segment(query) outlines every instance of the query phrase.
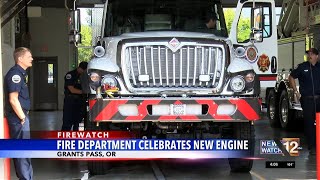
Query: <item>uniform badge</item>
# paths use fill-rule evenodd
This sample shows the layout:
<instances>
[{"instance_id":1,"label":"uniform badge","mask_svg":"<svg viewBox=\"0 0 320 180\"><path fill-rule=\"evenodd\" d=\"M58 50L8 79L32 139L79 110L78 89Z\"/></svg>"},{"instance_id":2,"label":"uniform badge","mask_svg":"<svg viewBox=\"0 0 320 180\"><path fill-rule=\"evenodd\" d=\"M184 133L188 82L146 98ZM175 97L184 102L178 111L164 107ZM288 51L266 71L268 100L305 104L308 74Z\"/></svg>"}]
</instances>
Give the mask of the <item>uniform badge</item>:
<instances>
[{"instance_id":1,"label":"uniform badge","mask_svg":"<svg viewBox=\"0 0 320 180\"><path fill-rule=\"evenodd\" d=\"M27 74L24 78L26 85L28 82L28 76Z\"/></svg>"},{"instance_id":2,"label":"uniform badge","mask_svg":"<svg viewBox=\"0 0 320 180\"><path fill-rule=\"evenodd\" d=\"M263 72L268 71L270 65L270 61L268 56L266 54L262 54L259 58L259 60L257 62L259 69L259 70Z\"/></svg>"},{"instance_id":3,"label":"uniform badge","mask_svg":"<svg viewBox=\"0 0 320 180\"><path fill-rule=\"evenodd\" d=\"M22 78L18 75L14 75L13 77L12 75L12 82L16 83L20 83L21 79Z\"/></svg>"},{"instance_id":4,"label":"uniform badge","mask_svg":"<svg viewBox=\"0 0 320 180\"><path fill-rule=\"evenodd\" d=\"M71 74L67 74L66 77L66 79L71 79L72 77L72 75Z\"/></svg>"}]
</instances>

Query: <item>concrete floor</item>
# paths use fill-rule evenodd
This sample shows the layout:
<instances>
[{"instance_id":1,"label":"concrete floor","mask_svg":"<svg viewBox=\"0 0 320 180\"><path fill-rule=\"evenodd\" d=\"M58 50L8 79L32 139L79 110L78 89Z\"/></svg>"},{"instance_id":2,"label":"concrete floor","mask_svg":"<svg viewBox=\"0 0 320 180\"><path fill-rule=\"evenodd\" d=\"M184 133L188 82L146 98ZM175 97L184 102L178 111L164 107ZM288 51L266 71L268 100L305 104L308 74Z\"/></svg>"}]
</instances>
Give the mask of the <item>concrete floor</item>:
<instances>
[{"instance_id":1,"label":"concrete floor","mask_svg":"<svg viewBox=\"0 0 320 180\"><path fill-rule=\"evenodd\" d=\"M259 147L256 145L256 156L261 157L265 159L255 161L252 171L244 174L238 173L231 173L227 159L218 159L202 161L198 160L176 160L150 161L141 161L119 162L103 176L94 176L89 178L90 180L111 179L117 180L124 179L153 179L162 180L167 179L169 180L182 179L257 179L261 180L268 179L316 179L316 163L315 156L309 156L305 146L305 140L303 136L302 128L290 131L286 131L279 129L274 129L270 128L267 118L264 118L256 123L256 135L257 143L259 143L259 139L270 139L288 137L300 137L300 144L303 148L300 152L300 157L283 157L280 155L263 155L259 154ZM74 180L83 178L87 175L86 170L86 163L83 161L69 161L40 159L32 159L34 171L34 180ZM31 130L35 131L50 130L59 130L62 123L62 112L58 111L52 111L50 112L31 112ZM290 169L269 169L265 168L265 161L275 160L279 161L290 160L296 162L296 168ZM17 179L11 162L11 180Z\"/></svg>"}]
</instances>

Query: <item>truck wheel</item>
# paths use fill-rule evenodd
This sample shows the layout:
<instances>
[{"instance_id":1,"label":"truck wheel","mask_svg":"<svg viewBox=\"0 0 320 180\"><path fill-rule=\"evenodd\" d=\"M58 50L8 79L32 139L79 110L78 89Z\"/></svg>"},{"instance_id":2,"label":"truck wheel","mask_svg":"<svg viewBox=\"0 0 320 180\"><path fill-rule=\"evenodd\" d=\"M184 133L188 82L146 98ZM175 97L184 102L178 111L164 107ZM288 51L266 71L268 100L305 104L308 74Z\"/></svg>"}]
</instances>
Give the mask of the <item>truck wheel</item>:
<instances>
[{"instance_id":1,"label":"truck wheel","mask_svg":"<svg viewBox=\"0 0 320 180\"><path fill-rule=\"evenodd\" d=\"M87 165L89 172L90 175L102 175L106 174L108 170L112 168L112 166L111 162L103 161L89 161L88 160ZM107 125L107 123L100 123L100 124L97 128L96 124L90 121L88 121L86 130L93 131L104 131L108 130Z\"/></svg>"},{"instance_id":2,"label":"truck wheel","mask_svg":"<svg viewBox=\"0 0 320 180\"><path fill-rule=\"evenodd\" d=\"M239 139L248 139L249 141L249 154L251 157L254 156L255 138L254 129L253 124L252 126L250 122L247 122L243 123L235 123L234 126L234 138ZM253 161L254 160L250 160L238 158L229 158L229 164L232 172L248 172L252 169Z\"/></svg>"},{"instance_id":3,"label":"truck wheel","mask_svg":"<svg viewBox=\"0 0 320 180\"><path fill-rule=\"evenodd\" d=\"M87 165L89 172L90 175L103 175L107 173L107 172L111 167L109 163L104 161L89 161L88 160Z\"/></svg>"},{"instance_id":4,"label":"truck wheel","mask_svg":"<svg viewBox=\"0 0 320 180\"><path fill-rule=\"evenodd\" d=\"M291 109L290 110L289 103L289 99L288 94L286 90L283 90L281 93L279 101L279 115L280 123L282 128L287 129L291 127L295 117L295 111Z\"/></svg>"},{"instance_id":5,"label":"truck wheel","mask_svg":"<svg viewBox=\"0 0 320 180\"><path fill-rule=\"evenodd\" d=\"M269 119L270 125L270 126L274 128L276 127L280 127L279 114L279 110L277 100L276 94L274 90L270 90L267 99L267 115Z\"/></svg>"}]
</instances>

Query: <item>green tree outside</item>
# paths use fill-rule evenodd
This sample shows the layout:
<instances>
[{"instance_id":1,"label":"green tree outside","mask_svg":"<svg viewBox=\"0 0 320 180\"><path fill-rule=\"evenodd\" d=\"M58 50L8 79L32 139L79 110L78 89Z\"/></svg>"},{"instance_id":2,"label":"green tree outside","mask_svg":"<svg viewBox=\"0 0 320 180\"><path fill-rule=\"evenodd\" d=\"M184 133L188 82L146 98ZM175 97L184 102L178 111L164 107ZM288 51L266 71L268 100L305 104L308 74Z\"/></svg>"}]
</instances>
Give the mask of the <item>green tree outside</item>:
<instances>
[{"instance_id":1,"label":"green tree outside","mask_svg":"<svg viewBox=\"0 0 320 180\"><path fill-rule=\"evenodd\" d=\"M87 16L86 21L86 23L82 24L81 25L81 36L82 38L80 46L87 46L88 48L84 48L82 47L78 48L78 62L84 61L88 61L87 62L91 59L93 53L93 49L88 47L91 47L92 45L92 30L91 23L92 25L91 19L92 13L92 9L86 9Z\"/></svg>"},{"instance_id":2,"label":"green tree outside","mask_svg":"<svg viewBox=\"0 0 320 180\"><path fill-rule=\"evenodd\" d=\"M82 41L80 45L81 46L88 46L88 47L92 46L92 28L88 25L82 25L81 27L81 31ZM92 48L80 48L82 47L78 48L78 62L85 61L89 61L91 59L93 51Z\"/></svg>"},{"instance_id":3,"label":"green tree outside","mask_svg":"<svg viewBox=\"0 0 320 180\"><path fill-rule=\"evenodd\" d=\"M244 42L244 41L249 39L250 38L251 28L250 18L246 17L245 18L242 14L238 23L237 32L237 38L238 42ZM231 29L232 23L234 19L235 15L235 11L234 9L226 8L228 9L224 9L224 14L226 22L227 29L229 34Z\"/></svg>"}]
</instances>

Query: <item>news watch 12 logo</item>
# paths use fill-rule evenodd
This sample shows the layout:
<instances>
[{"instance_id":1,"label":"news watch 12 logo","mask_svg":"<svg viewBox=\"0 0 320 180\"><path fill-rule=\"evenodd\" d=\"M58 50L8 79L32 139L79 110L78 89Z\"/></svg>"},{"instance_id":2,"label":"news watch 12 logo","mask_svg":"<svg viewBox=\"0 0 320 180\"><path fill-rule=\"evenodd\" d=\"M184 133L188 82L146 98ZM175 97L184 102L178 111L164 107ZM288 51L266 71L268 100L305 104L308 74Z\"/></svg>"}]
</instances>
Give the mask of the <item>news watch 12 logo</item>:
<instances>
[{"instance_id":1,"label":"news watch 12 logo","mask_svg":"<svg viewBox=\"0 0 320 180\"><path fill-rule=\"evenodd\" d=\"M299 156L299 150L303 149L300 146L300 138L282 138L281 142L284 147L291 157L292 156Z\"/></svg>"},{"instance_id":2,"label":"news watch 12 logo","mask_svg":"<svg viewBox=\"0 0 320 180\"><path fill-rule=\"evenodd\" d=\"M279 148L277 143L273 140L260 140L260 154L280 154L284 156L285 155L282 151L281 149L286 150L289 154L291 156L299 156L299 150L301 150L300 143L300 139L298 138L283 138L280 141L283 148Z\"/></svg>"}]
</instances>

